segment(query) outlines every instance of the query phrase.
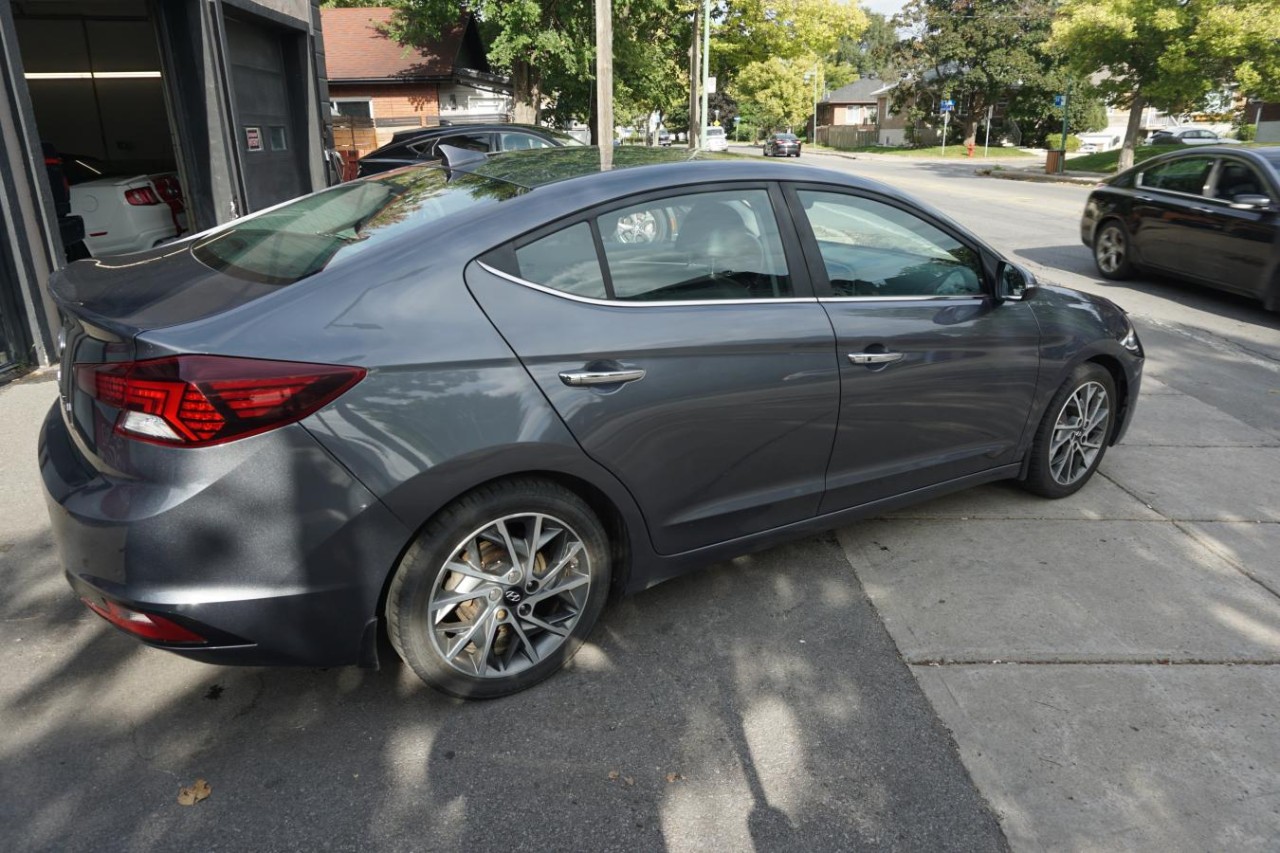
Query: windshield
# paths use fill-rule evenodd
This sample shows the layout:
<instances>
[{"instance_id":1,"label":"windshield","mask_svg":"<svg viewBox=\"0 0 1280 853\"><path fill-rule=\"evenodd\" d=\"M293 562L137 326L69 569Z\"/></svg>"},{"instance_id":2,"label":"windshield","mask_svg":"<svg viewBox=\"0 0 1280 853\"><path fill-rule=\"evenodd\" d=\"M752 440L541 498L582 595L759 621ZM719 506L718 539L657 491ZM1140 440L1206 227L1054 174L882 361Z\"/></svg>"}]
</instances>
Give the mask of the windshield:
<instances>
[{"instance_id":1,"label":"windshield","mask_svg":"<svg viewBox=\"0 0 1280 853\"><path fill-rule=\"evenodd\" d=\"M473 206L491 204L521 192L518 187L473 175L460 175L451 180L447 171L434 168L419 168L393 172L385 176L340 185L243 219L194 243L191 250L195 258L212 269L240 278L269 285L287 285L309 276L335 263L344 262L379 243L424 224L434 222Z\"/></svg>"},{"instance_id":2,"label":"windshield","mask_svg":"<svg viewBox=\"0 0 1280 853\"><path fill-rule=\"evenodd\" d=\"M719 127L711 127L707 129L707 136L724 136L724 129Z\"/></svg>"},{"instance_id":3,"label":"windshield","mask_svg":"<svg viewBox=\"0 0 1280 853\"><path fill-rule=\"evenodd\" d=\"M781 134L777 134L776 139L780 141L794 141L798 138L794 134L788 133Z\"/></svg>"}]
</instances>

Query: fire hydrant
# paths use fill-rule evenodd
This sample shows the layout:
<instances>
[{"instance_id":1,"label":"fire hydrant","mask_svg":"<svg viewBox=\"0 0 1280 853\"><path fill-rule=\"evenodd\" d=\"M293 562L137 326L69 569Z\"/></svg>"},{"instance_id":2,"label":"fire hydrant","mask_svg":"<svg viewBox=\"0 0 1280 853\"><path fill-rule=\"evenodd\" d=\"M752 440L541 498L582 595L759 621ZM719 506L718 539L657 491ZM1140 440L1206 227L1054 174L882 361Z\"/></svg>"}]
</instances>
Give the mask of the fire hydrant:
<instances>
[{"instance_id":1,"label":"fire hydrant","mask_svg":"<svg viewBox=\"0 0 1280 853\"><path fill-rule=\"evenodd\" d=\"M974 155L975 143L971 141L966 143L967 151L967 156L972 159Z\"/></svg>"}]
</instances>

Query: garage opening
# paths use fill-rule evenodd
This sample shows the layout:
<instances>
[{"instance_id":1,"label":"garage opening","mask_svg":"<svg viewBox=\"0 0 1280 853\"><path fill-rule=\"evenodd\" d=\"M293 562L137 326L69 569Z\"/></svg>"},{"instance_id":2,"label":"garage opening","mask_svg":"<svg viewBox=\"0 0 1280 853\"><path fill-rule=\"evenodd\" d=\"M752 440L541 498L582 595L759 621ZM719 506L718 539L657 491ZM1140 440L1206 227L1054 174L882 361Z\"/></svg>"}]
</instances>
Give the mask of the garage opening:
<instances>
[{"instance_id":1,"label":"garage opening","mask_svg":"<svg viewBox=\"0 0 1280 853\"><path fill-rule=\"evenodd\" d=\"M104 256L148 249L171 240L190 228L174 147L173 125L166 102L156 27L146 0L14 0L14 22L37 129L43 147L68 257ZM74 221L80 218L84 232L77 242Z\"/></svg>"}]
</instances>

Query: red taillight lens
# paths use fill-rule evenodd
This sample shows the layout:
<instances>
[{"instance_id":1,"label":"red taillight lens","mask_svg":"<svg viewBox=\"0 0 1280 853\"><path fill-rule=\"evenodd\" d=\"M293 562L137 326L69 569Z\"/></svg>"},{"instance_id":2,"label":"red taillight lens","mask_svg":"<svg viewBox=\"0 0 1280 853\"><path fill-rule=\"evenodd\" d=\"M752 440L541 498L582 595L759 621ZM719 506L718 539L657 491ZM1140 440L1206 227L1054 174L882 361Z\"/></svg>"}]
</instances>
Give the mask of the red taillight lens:
<instances>
[{"instance_id":1,"label":"red taillight lens","mask_svg":"<svg viewBox=\"0 0 1280 853\"><path fill-rule=\"evenodd\" d=\"M129 189L124 192L126 200L130 205L139 206L144 206L157 205L161 203L160 199L150 186L141 188Z\"/></svg>"},{"instance_id":2,"label":"red taillight lens","mask_svg":"<svg viewBox=\"0 0 1280 853\"><path fill-rule=\"evenodd\" d=\"M195 448L217 444L264 432L304 418L341 395L364 377L366 370L353 367L200 355L187 355L134 362L76 365L76 385L91 397L121 411L114 426L117 432L137 440Z\"/></svg>"},{"instance_id":3,"label":"red taillight lens","mask_svg":"<svg viewBox=\"0 0 1280 853\"><path fill-rule=\"evenodd\" d=\"M169 643L208 643L205 638L167 618L130 609L106 599L100 604L88 598L81 598L82 602L94 612L115 626L133 635L151 641Z\"/></svg>"}]
</instances>

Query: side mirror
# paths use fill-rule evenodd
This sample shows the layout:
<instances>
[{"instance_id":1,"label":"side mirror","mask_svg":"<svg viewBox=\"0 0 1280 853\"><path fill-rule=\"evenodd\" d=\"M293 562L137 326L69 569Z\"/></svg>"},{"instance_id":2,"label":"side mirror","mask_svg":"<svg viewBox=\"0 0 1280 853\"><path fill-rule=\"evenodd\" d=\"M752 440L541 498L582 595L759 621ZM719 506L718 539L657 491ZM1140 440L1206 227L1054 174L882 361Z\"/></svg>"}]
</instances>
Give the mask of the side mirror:
<instances>
[{"instance_id":1,"label":"side mirror","mask_svg":"<svg viewBox=\"0 0 1280 853\"><path fill-rule=\"evenodd\" d=\"M1002 300L1018 301L1024 299L1035 285L1034 277L1027 271L1007 261L1001 261L997 273L997 296Z\"/></svg>"},{"instance_id":2,"label":"side mirror","mask_svg":"<svg viewBox=\"0 0 1280 853\"><path fill-rule=\"evenodd\" d=\"M1240 194L1233 197L1230 204L1230 208L1244 210L1265 210L1270 211L1274 209L1272 200L1268 196L1259 194Z\"/></svg>"}]
</instances>

